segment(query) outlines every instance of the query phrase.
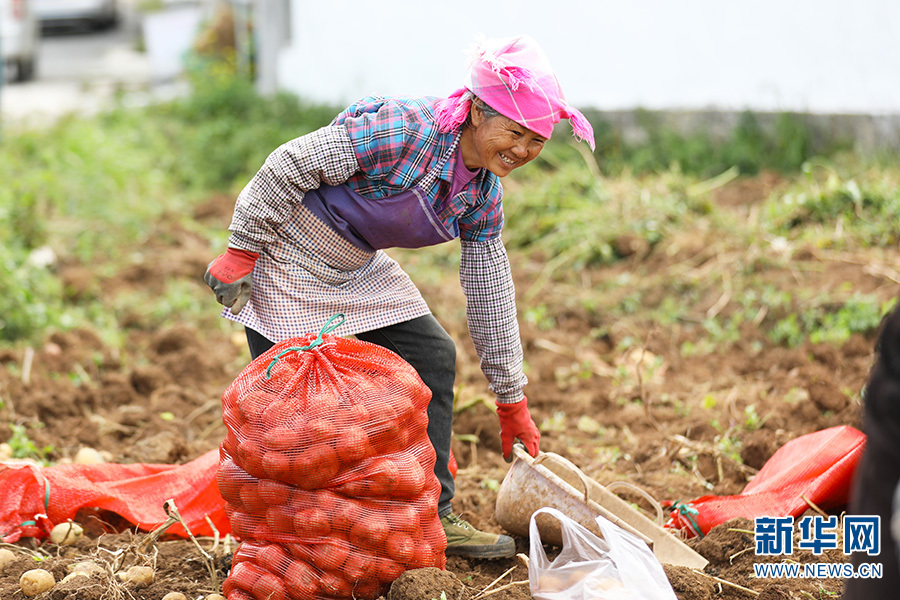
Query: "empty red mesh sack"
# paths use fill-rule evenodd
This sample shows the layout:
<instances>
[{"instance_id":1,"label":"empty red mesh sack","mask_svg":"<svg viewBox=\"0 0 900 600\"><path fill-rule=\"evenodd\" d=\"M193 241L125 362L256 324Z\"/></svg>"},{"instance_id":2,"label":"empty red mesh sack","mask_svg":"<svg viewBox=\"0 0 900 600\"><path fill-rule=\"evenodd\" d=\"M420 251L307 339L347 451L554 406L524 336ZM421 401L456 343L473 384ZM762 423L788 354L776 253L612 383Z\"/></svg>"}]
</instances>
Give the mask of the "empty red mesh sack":
<instances>
[{"instance_id":1,"label":"empty red mesh sack","mask_svg":"<svg viewBox=\"0 0 900 600\"><path fill-rule=\"evenodd\" d=\"M444 568L446 542L436 509L441 486L434 474L435 454L426 432L430 392L411 365L392 352L374 344L328 335L328 326L318 337L312 334L279 343L248 366L223 394L223 417L228 432L221 446L217 481L233 533L241 541L223 589L229 600L248 598L283 600L377 598L405 570L426 567Z\"/></svg>"},{"instance_id":2,"label":"empty red mesh sack","mask_svg":"<svg viewBox=\"0 0 900 600\"><path fill-rule=\"evenodd\" d=\"M687 503L666 501L662 507L672 510L666 527L681 530L688 536L705 535L714 527L732 518L742 518L799 516L809 508L811 502L823 509L839 507L848 502L853 475L866 443L866 435L851 426L838 426L798 437L778 449L740 494L729 496L704 496Z\"/></svg>"},{"instance_id":3,"label":"empty red mesh sack","mask_svg":"<svg viewBox=\"0 0 900 600\"><path fill-rule=\"evenodd\" d=\"M163 524L168 517L162 505L168 500L172 500L190 531L197 535L212 535L216 529L221 535L230 532L224 501L217 490L216 479L219 452L212 450L188 463L181 465L159 464L121 464L109 463L93 465L63 464L46 467L0 463L0 541L13 543L24 537L46 538L54 525L75 518L81 508L97 508L114 512L139 528L149 531ZM166 532L187 537L187 532L177 523Z\"/></svg>"}]
</instances>

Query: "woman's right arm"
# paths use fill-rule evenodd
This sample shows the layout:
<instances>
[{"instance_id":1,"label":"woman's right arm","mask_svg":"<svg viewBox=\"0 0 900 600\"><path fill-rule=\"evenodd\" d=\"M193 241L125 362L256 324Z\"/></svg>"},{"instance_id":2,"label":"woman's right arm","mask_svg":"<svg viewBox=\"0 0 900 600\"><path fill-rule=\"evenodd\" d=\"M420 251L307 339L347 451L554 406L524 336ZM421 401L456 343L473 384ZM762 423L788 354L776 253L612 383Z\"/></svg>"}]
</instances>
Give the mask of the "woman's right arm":
<instances>
[{"instance_id":1,"label":"woman's right arm","mask_svg":"<svg viewBox=\"0 0 900 600\"><path fill-rule=\"evenodd\" d=\"M268 243L274 239L276 230L289 216L296 204L301 202L307 190L318 188L322 184L337 185L346 181L359 167L347 130L343 125L330 125L285 143L270 154L262 167L238 196L230 229L229 246L258 253Z\"/></svg>"}]
</instances>

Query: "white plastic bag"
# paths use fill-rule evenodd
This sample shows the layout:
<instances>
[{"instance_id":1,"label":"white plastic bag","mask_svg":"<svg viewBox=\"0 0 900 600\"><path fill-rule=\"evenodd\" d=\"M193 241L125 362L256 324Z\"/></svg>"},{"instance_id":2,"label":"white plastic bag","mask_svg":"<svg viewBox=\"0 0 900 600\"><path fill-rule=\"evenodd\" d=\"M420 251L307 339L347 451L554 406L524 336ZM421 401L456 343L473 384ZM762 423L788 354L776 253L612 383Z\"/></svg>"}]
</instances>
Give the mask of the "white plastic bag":
<instances>
[{"instance_id":1,"label":"white plastic bag","mask_svg":"<svg viewBox=\"0 0 900 600\"><path fill-rule=\"evenodd\" d=\"M536 600L677 600L661 565L645 542L602 517L597 516L597 524L602 534L603 540L557 509L546 507L538 510L532 515L530 523L530 558L529 577L531 593ZM559 555L551 562L544 551L535 518L543 512L560 520L563 546Z\"/></svg>"}]
</instances>

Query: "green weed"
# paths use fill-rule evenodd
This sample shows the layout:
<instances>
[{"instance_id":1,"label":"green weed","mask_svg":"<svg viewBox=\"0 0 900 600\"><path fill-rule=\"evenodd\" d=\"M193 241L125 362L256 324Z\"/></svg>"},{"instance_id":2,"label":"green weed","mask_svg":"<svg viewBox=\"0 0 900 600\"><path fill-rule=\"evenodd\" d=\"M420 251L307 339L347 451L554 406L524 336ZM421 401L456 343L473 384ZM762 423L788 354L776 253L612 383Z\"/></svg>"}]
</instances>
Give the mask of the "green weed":
<instances>
[{"instance_id":1,"label":"green weed","mask_svg":"<svg viewBox=\"0 0 900 600\"><path fill-rule=\"evenodd\" d=\"M542 304L534 304L524 310L523 316L526 322L532 323L540 329L546 331L556 328L556 321L554 316L547 305Z\"/></svg>"},{"instance_id":2,"label":"green weed","mask_svg":"<svg viewBox=\"0 0 900 600\"><path fill-rule=\"evenodd\" d=\"M744 411L745 417L744 424L744 428L749 431L753 431L759 429L765 423L765 418L762 418L758 415L755 404L749 404Z\"/></svg>"},{"instance_id":3,"label":"green weed","mask_svg":"<svg viewBox=\"0 0 900 600\"><path fill-rule=\"evenodd\" d=\"M482 489L486 489L493 492L497 492L500 487L500 481L496 479L492 478L485 478L480 482L480 486Z\"/></svg>"},{"instance_id":4,"label":"green weed","mask_svg":"<svg viewBox=\"0 0 900 600\"><path fill-rule=\"evenodd\" d=\"M778 321L769 333L769 337L775 342L791 347L797 347L807 339L814 343L844 343L855 333L866 334L876 330L883 317L896 303L896 298L884 303L872 295L853 294L844 302L835 306L824 302L808 308L802 312L789 314Z\"/></svg>"},{"instance_id":5,"label":"green weed","mask_svg":"<svg viewBox=\"0 0 900 600\"><path fill-rule=\"evenodd\" d=\"M742 443L740 439L733 435L721 435L715 437L716 446L720 453L734 461L735 463L742 464L743 462L740 456L740 452L742 445Z\"/></svg>"},{"instance_id":6,"label":"green weed","mask_svg":"<svg viewBox=\"0 0 900 600\"><path fill-rule=\"evenodd\" d=\"M19 424L9 424L11 434L7 441L12 449L14 458L24 458L36 460L43 465L47 465L49 457L54 450L53 446L38 447L34 441L28 436L28 430L25 425ZM43 423L39 423L31 427L43 427Z\"/></svg>"},{"instance_id":7,"label":"green weed","mask_svg":"<svg viewBox=\"0 0 900 600\"><path fill-rule=\"evenodd\" d=\"M576 426L580 431L601 437L605 431L605 428L600 423L600 422L586 415L582 415L577 421Z\"/></svg>"},{"instance_id":8,"label":"green weed","mask_svg":"<svg viewBox=\"0 0 900 600\"><path fill-rule=\"evenodd\" d=\"M543 420L539 425L540 432L563 432L568 428L567 415L561 411L557 411L550 417Z\"/></svg>"}]
</instances>

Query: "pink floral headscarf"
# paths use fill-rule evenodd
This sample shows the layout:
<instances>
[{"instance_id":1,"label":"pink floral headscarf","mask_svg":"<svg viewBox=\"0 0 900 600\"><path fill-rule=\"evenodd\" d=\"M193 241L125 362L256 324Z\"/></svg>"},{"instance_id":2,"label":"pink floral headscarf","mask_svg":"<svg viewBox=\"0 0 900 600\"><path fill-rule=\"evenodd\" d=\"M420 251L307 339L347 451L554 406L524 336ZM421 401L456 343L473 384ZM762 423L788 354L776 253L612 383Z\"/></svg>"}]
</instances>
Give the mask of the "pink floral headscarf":
<instances>
[{"instance_id":1,"label":"pink floral headscarf","mask_svg":"<svg viewBox=\"0 0 900 600\"><path fill-rule=\"evenodd\" d=\"M593 151L595 147L592 127L582 113L568 105L558 81L543 50L531 37L523 35L512 38L488 40L476 44L464 82L464 86L438 102L435 110L440 131L449 131L461 125L468 115L473 95L504 116L548 139L555 124L567 117L572 125L576 139L587 141Z\"/></svg>"}]
</instances>

